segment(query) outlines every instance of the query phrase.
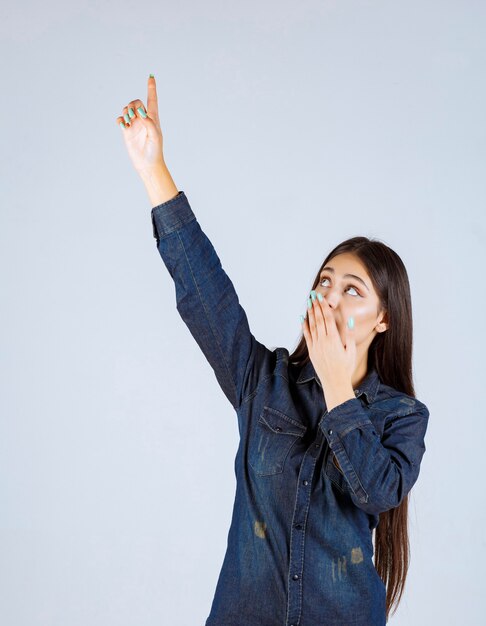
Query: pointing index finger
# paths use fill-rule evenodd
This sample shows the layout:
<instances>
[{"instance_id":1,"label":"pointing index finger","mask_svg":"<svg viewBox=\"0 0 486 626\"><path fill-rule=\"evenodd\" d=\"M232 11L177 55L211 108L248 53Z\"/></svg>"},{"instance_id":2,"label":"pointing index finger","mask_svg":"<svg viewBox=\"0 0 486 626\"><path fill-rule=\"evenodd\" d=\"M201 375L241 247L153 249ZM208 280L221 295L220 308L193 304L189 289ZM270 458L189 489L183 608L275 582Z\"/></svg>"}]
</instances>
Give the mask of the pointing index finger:
<instances>
[{"instance_id":1,"label":"pointing index finger","mask_svg":"<svg viewBox=\"0 0 486 626\"><path fill-rule=\"evenodd\" d=\"M153 74L150 74L148 80L147 110L149 116L153 119L158 121L158 103L155 78Z\"/></svg>"}]
</instances>

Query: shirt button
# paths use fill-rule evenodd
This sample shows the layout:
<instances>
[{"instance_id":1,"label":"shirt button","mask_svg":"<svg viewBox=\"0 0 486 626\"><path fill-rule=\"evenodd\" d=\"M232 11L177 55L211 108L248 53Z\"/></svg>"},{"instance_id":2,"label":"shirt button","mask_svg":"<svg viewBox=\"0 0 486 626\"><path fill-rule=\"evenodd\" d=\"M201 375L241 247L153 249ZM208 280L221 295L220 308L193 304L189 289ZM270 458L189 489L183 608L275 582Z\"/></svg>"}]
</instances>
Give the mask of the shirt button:
<instances>
[{"instance_id":1,"label":"shirt button","mask_svg":"<svg viewBox=\"0 0 486 626\"><path fill-rule=\"evenodd\" d=\"M293 580L297 580L299 579L299 575L298 574L294 574L293 576Z\"/></svg>"},{"instance_id":2,"label":"shirt button","mask_svg":"<svg viewBox=\"0 0 486 626\"><path fill-rule=\"evenodd\" d=\"M333 434L333 430L331 429L328 431L329 435L332 435Z\"/></svg>"},{"instance_id":3,"label":"shirt button","mask_svg":"<svg viewBox=\"0 0 486 626\"><path fill-rule=\"evenodd\" d=\"M278 426L274 429L278 432L280 432L282 430L280 426L279 428Z\"/></svg>"},{"instance_id":4,"label":"shirt button","mask_svg":"<svg viewBox=\"0 0 486 626\"><path fill-rule=\"evenodd\" d=\"M308 481L307 480L303 480L303 483L306 487L308 485Z\"/></svg>"}]
</instances>

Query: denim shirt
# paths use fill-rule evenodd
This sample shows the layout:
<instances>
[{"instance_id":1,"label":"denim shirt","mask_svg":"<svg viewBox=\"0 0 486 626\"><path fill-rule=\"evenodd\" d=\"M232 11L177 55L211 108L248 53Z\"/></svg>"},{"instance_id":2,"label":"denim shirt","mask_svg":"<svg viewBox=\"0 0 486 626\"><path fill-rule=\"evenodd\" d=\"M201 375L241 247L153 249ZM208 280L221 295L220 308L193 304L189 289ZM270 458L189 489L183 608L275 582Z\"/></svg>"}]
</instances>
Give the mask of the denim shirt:
<instances>
[{"instance_id":1,"label":"denim shirt","mask_svg":"<svg viewBox=\"0 0 486 626\"><path fill-rule=\"evenodd\" d=\"M151 215L158 251L175 284L177 310L214 371L216 379L237 415L240 442L235 457L236 491L226 551L206 626L384 626L386 588L372 561L373 553L372 530L378 525L379 513L398 506L417 480L425 446L424 439L430 412L422 402L382 383L375 369L370 369L353 397L327 412L322 385L310 360L301 368L289 363L289 351L283 347L270 350L253 336L232 282L225 272L216 251L197 220L184 192L152 209Z\"/></svg>"}]
</instances>

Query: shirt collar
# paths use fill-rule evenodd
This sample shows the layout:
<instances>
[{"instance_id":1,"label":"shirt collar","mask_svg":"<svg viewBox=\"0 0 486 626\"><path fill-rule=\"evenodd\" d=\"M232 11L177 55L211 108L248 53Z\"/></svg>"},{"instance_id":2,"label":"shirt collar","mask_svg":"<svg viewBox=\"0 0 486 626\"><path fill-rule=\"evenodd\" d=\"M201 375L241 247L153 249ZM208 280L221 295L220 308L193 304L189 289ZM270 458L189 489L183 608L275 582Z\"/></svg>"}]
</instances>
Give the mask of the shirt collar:
<instances>
[{"instance_id":1,"label":"shirt collar","mask_svg":"<svg viewBox=\"0 0 486 626\"><path fill-rule=\"evenodd\" d=\"M377 393L380 382L379 376L374 366L367 373L362 382L356 390L354 388L355 396L358 397L364 394L368 403L369 404L373 403ZM322 387L322 385L316 373L310 358L302 368L298 377L296 383L300 384L305 383L313 379Z\"/></svg>"}]
</instances>

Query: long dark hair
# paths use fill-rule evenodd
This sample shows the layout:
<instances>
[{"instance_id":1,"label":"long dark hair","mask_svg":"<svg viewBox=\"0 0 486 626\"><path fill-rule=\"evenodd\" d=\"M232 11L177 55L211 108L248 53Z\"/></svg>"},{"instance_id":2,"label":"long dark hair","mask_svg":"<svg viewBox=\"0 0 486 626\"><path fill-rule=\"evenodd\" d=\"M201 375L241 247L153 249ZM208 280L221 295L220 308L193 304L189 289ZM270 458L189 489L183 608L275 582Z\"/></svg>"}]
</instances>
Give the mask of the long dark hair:
<instances>
[{"instance_id":1,"label":"long dark hair","mask_svg":"<svg viewBox=\"0 0 486 626\"><path fill-rule=\"evenodd\" d=\"M332 258L342 253L354 253L366 268L379 299L379 309L387 312L388 329L384 332L377 333L369 347L367 360L368 370L374 365L382 382L415 398L412 369L412 350L413 328L410 286L406 269L399 255L381 241L361 236L357 236L346 240L336 246L327 256L318 271L312 286L314 290L318 284L321 271ZM396 508L380 513L378 525L375 530L374 566L386 586L386 620L388 621L390 610L395 603L394 613L398 607L403 593L409 565L410 549L408 534L408 511L409 493ZM289 358L290 363L302 366L308 362L309 356L305 338L303 334L296 348Z\"/></svg>"}]
</instances>

